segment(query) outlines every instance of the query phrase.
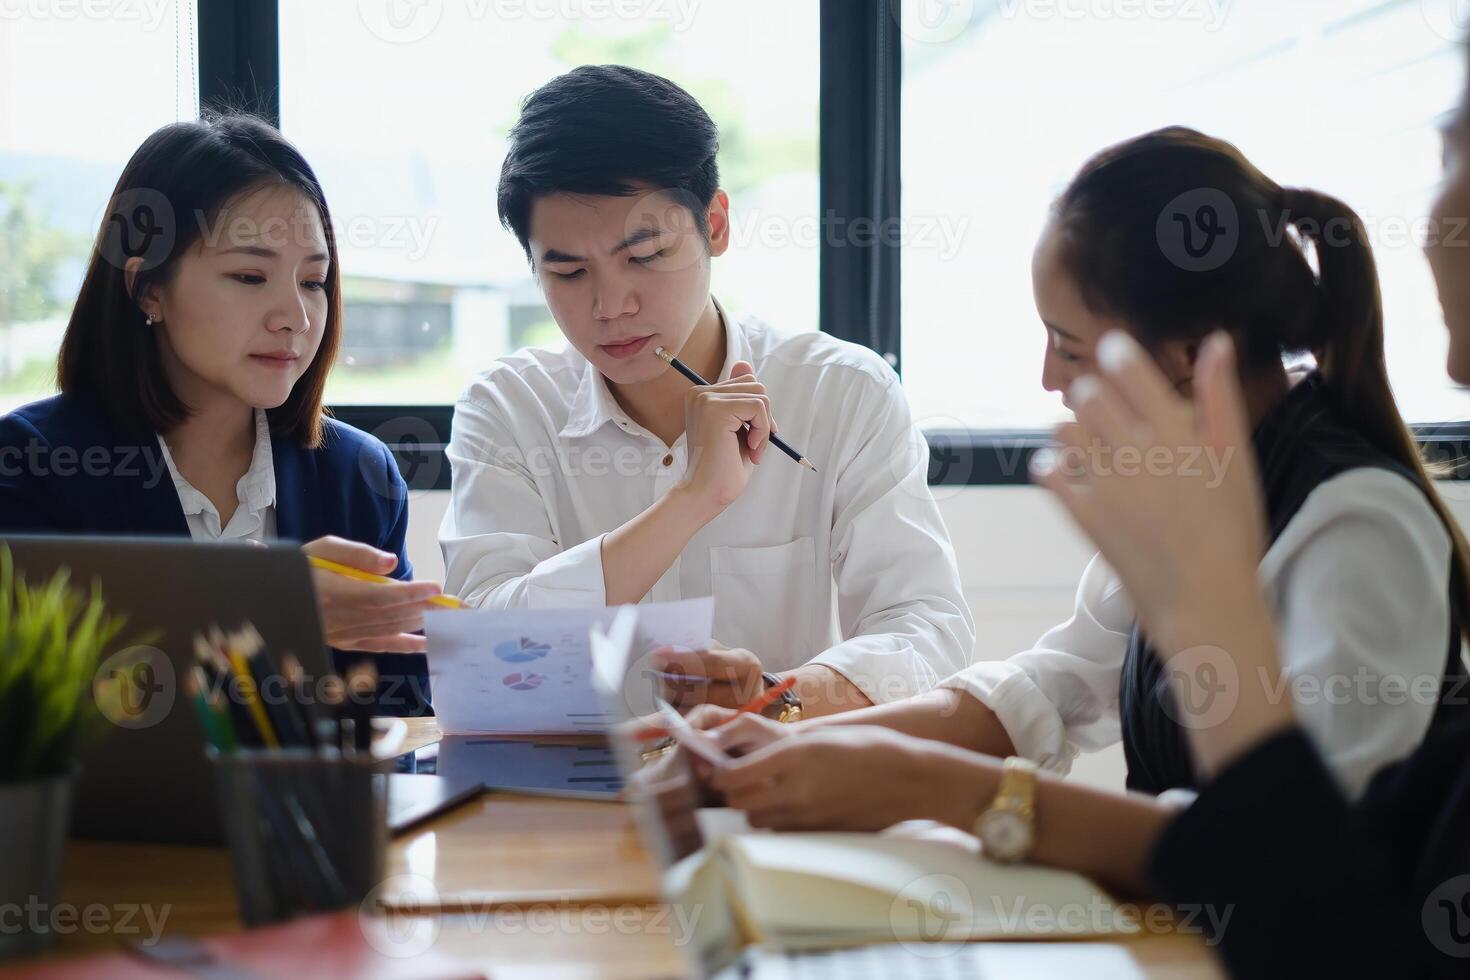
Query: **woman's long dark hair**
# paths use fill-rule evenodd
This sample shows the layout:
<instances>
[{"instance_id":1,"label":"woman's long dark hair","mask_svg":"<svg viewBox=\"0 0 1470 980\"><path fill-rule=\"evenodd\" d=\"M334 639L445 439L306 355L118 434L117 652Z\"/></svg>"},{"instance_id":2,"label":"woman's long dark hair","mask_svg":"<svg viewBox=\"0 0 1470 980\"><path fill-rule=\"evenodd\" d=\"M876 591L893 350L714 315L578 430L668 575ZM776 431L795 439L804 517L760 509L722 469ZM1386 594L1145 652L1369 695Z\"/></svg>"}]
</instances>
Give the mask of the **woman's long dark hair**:
<instances>
[{"instance_id":1,"label":"woman's long dark hair","mask_svg":"<svg viewBox=\"0 0 1470 980\"><path fill-rule=\"evenodd\" d=\"M1412 472L1452 540L1451 595L1462 629L1470 631L1470 552L1463 533L1439 496L1391 391L1384 353L1384 319L1375 262L1361 218L1344 202L1314 190L1281 187L1258 170L1231 144L1183 127L1152 132L1102 151L1084 166L1054 206L1062 259L1090 310L1127 320L1145 347L1169 340L1199 341L1218 328L1234 335L1244 373L1280 367L1284 353L1309 352L1317 359L1336 413L1374 447ZM1307 249L1315 254L1317 269L1314 273Z\"/></svg>"},{"instance_id":2,"label":"woman's long dark hair","mask_svg":"<svg viewBox=\"0 0 1470 980\"><path fill-rule=\"evenodd\" d=\"M188 410L169 383L160 357L156 328L147 325L139 302L151 287L167 284L177 270L178 259L203 238L223 209L249 190L276 185L293 187L317 208L325 233L330 264L325 285L329 308L319 350L284 404L268 412L273 433L295 438L310 449L322 441L324 386L340 345L342 317L339 263L331 218L319 180L300 153L274 128L254 116L232 113L163 127L148 137L129 160L108 202L88 268L60 348L57 376L62 393L91 393L115 419L133 430L166 432L187 418ZM142 263L129 290L124 265L135 257Z\"/></svg>"}]
</instances>

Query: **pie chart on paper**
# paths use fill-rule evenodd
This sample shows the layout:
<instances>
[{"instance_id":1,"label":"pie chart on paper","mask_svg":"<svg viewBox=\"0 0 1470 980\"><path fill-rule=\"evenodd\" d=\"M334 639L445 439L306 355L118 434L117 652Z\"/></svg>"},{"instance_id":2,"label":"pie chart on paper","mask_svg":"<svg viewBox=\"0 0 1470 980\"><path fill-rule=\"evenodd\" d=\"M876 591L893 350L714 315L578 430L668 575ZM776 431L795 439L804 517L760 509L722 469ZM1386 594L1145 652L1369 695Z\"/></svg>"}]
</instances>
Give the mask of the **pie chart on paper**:
<instances>
[{"instance_id":1,"label":"pie chart on paper","mask_svg":"<svg viewBox=\"0 0 1470 980\"><path fill-rule=\"evenodd\" d=\"M551 651L550 646L528 638L523 637L518 640L499 643L494 648L494 655L503 661L514 663L522 663L534 661L546 657Z\"/></svg>"},{"instance_id":2,"label":"pie chart on paper","mask_svg":"<svg viewBox=\"0 0 1470 980\"><path fill-rule=\"evenodd\" d=\"M502 684L511 689L521 691L529 691L537 689L545 679L544 675L537 674L529 671L512 673L503 678Z\"/></svg>"}]
</instances>

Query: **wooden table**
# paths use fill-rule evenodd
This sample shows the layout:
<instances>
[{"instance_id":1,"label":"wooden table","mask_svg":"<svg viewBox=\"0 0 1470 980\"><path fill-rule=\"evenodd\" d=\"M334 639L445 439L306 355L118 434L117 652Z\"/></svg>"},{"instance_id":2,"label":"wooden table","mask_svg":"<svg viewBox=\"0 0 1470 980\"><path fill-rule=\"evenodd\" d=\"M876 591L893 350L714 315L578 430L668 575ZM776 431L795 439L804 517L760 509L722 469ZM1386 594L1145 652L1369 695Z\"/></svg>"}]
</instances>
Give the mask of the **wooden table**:
<instances>
[{"instance_id":1,"label":"wooden table","mask_svg":"<svg viewBox=\"0 0 1470 980\"><path fill-rule=\"evenodd\" d=\"M496 980L520 977L646 978L682 976L685 960L676 945L680 928L668 908L642 897L656 895L657 873L639 840L630 809L613 804L490 793L392 841L388 858L389 890L400 900L416 886L444 895L478 894L479 899L437 916L401 916L400 923L436 931L435 948L473 963ZM201 935L240 929L228 854L223 848L71 841L68 845L61 901L78 906L140 904L168 913L162 928L165 935ZM1182 978L1221 976L1199 939L1176 934L1139 936L1121 943L1149 977ZM111 950L139 936L93 935L80 931L60 938L44 959ZM432 719L412 720L408 750L438 738ZM547 900L496 909L491 903L529 894L545 896ZM595 894L622 896L612 901L577 901L559 905L551 899Z\"/></svg>"}]
</instances>

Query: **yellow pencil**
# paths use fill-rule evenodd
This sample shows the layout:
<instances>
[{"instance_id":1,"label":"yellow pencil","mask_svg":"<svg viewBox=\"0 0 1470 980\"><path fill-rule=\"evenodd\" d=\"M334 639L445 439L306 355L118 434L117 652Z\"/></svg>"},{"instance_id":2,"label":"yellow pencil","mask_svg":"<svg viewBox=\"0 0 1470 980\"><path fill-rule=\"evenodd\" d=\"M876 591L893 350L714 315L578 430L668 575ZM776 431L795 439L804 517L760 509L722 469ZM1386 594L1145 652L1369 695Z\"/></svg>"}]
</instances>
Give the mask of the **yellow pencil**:
<instances>
[{"instance_id":1,"label":"yellow pencil","mask_svg":"<svg viewBox=\"0 0 1470 980\"><path fill-rule=\"evenodd\" d=\"M314 556L307 556L311 566L360 581L381 584L389 584L400 581ZM429 598L429 602L449 608L462 608L463 604L453 595L439 594Z\"/></svg>"},{"instance_id":2,"label":"yellow pencil","mask_svg":"<svg viewBox=\"0 0 1470 980\"><path fill-rule=\"evenodd\" d=\"M248 664L245 653L236 646L236 638L232 636L227 639L226 644L227 658L236 676L239 693L252 719L258 728L265 746L272 749L278 748L280 744L259 697L255 681Z\"/></svg>"}]
</instances>

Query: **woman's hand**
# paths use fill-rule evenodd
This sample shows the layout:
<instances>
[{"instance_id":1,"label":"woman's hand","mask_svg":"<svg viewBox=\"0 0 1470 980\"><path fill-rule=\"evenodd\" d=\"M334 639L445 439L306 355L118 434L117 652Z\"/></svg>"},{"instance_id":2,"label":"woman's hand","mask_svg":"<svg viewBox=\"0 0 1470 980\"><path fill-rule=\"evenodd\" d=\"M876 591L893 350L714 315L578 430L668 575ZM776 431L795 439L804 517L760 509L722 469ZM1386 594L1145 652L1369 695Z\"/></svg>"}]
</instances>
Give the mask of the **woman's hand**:
<instances>
[{"instance_id":1,"label":"woman's hand","mask_svg":"<svg viewBox=\"0 0 1470 980\"><path fill-rule=\"evenodd\" d=\"M1120 331L1107 334L1097 347L1101 372L1078 379L1069 390L1077 421L1056 427L1057 455L1036 473L1040 482L1055 493L1122 579L1154 643L1169 652L1211 639L1208 632L1222 616L1263 609L1256 574L1265 539L1259 482L1231 345L1223 334L1208 339L1195 363L1196 406L1178 395L1135 341Z\"/></svg>"},{"instance_id":2,"label":"woman's hand","mask_svg":"<svg viewBox=\"0 0 1470 980\"><path fill-rule=\"evenodd\" d=\"M747 755L780 740L795 737L799 732L810 729L810 725L786 724L752 713L706 704L697 706L686 716L692 727L707 731L712 740L727 754L737 757Z\"/></svg>"},{"instance_id":3,"label":"woman's hand","mask_svg":"<svg viewBox=\"0 0 1470 980\"><path fill-rule=\"evenodd\" d=\"M708 785L723 796L729 806L745 811L752 826L784 830L820 830L878 831L909 819L931 819L967 828L989 798L956 759L961 751L879 727L861 726L822 726L775 740L747 756L709 772Z\"/></svg>"},{"instance_id":4,"label":"woman's hand","mask_svg":"<svg viewBox=\"0 0 1470 980\"><path fill-rule=\"evenodd\" d=\"M1119 575L1154 646L1167 663L1183 724L1205 769L1213 770L1263 736L1291 722L1290 700L1268 697L1269 681L1280 673L1273 620L1261 593L1257 570L1266 540L1260 484L1231 341L1221 333L1208 339L1195 362L1195 405L1179 396L1138 344L1122 332L1112 332L1098 344L1099 375L1078 378L1069 392L1077 420L1057 427L1057 458L1035 468L1038 481L1055 493Z\"/></svg>"},{"instance_id":5,"label":"woman's hand","mask_svg":"<svg viewBox=\"0 0 1470 980\"><path fill-rule=\"evenodd\" d=\"M387 583L362 582L334 572L312 568L312 575L325 641L331 647L346 650L387 653L396 652L424 652L427 639L413 632L423 628L423 612L430 608L430 598L443 591L437 583L408 581ZM302 550L307 554L379 575L388 575L397 565L397 556L363 544L328 535L303 545Z\"/></svg>"}]
</instances>

